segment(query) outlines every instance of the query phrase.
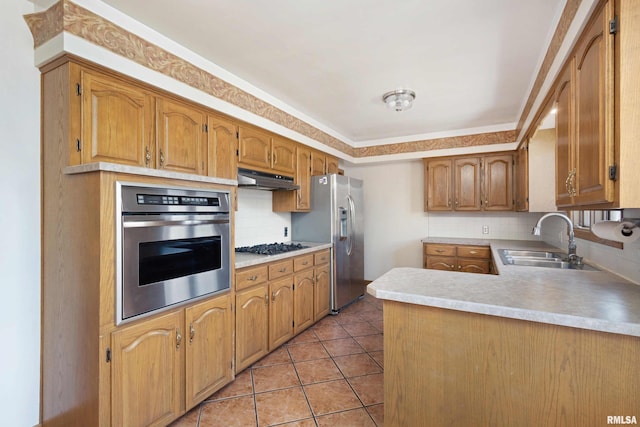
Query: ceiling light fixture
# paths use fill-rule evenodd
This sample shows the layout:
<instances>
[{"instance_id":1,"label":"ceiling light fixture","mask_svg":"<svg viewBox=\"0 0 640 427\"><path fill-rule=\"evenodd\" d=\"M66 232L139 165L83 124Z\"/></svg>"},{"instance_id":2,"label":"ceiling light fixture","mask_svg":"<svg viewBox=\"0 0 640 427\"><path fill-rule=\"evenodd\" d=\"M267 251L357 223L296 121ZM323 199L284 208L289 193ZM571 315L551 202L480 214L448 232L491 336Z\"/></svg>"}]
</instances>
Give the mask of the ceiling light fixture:
<instances>
[{"instance_id":1,"label":"ceiling light fixture","mask_svg":"<svg viewBox=\"0 0 640 427\"><path fill-rule=\"evenodd\" d=\"M410 109L412 106L413 100L415 99L416 95L414 91L407 89L399 89L385 93L382 97L383 101L386 103L387 107L396 111L402 111Z\"/></svg>"}]
</instances>

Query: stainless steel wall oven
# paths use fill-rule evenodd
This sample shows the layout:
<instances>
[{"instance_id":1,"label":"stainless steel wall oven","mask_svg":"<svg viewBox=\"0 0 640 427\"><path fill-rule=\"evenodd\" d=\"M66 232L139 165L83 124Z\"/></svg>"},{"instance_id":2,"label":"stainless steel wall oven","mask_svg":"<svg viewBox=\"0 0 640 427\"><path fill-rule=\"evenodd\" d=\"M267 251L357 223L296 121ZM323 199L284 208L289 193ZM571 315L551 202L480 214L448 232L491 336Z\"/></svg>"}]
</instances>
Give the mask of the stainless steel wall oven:
<instances>
[{"instance_id":1,"label":"stainless steel wall oven","mask_svg":"<svg viewBox=\"0 0 640 427\"><path fill-rule=\"evenodd\" d=\"M230 289L230 217L228 192L197 189L171 188L123 183L118 182L116 186L116 199L118 203L117 269L116 323L205 295Z\"/></svg>"}]
</instances>

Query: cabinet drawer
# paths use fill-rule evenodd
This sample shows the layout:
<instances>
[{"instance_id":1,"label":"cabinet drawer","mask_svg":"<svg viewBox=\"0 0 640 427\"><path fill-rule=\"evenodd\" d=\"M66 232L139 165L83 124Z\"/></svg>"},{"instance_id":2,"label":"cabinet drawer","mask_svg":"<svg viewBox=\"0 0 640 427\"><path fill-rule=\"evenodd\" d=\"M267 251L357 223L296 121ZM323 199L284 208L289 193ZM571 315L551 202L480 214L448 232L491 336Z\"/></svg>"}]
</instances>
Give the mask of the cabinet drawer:
<instances>
[{"instance_id":1,"label":"cabinet drawer","mask_svg":"<svg viewBox=\"0 0 640 427\"><path fill-rule=\"evenodd\" d=\"M452 245L440 244L426 244L426 255L445 256L456 256L456 246Z\"/></svg>"},{"instance_id":2,"label":"cabinet drawer","mask_svg":"<svg viewBox=\"0 0 640 427\"><path fill-rule=\"evenodd\" d=\"M293 259L288 259L283 261L275 262L269 265L269 280L271 280L288 275L293 273Z\"/></svg>"},{"instance_id":3,"label":"cabinet drawer","mask_svg":"<svg viewBox=\"0 0 640 427\"><path fill-rule=\"evenodd\" d=\"M314 254L314 265L318 265L328 263L330 259L330 250L327 249L318 253Z\"/></svg>"},{"instance_id":4,"label":"cabinet drawer","mask_svg":"<svg viewBox=\"0 0 640 427\"><path fill-rule=\"evenodd\" d=\"M238 270L236 273L236 290L244 289L267 281L268 274L268 270L266 264L261 266L254 267Z\"/></svg>"},{"instance_id":5,"label":"cabinet drawer","mask_svg":"<svg viewBox=\"0 0 640 427\"><path fill-rule=\"evenodd\" d=\"M451 271L456 269L456 257L446 257L432 256L428 256L426 260L426 268L431 269Z\"/></svg>"},{"instance_id":6,"label":"cabinet drawer","mask_svg":"<svg viewBox=\"0 0 640 427\"><path fill-rule=\"evenodd\" d=\"M490 254L490 247L472 246L458 246L457 250L457 254L459 257L474 258L490 259L491 255Z\"/></svg>"},{"instance_id":7,"label":"cabinet drawer","mask_svg":"<svg viewBox=\"0 0 640 427\"><path fill-rule=\"evenodd\" d=\"M314 255L312 254L307 254L309 255L300 256L295 258L294 261L294 271L296 272L313 266L314 264Z\"/></svg>"},{"instance_id":8,"label":"cabinet drawer","mask_svg":"<svg viewBox=\"0 0 640 427\"><path fill-rule=\"evenodd\" d=\"M458 271L472 273L490 274L490 260L474 259L466 259L458 258Z\"/></svg>"}]
</instances>

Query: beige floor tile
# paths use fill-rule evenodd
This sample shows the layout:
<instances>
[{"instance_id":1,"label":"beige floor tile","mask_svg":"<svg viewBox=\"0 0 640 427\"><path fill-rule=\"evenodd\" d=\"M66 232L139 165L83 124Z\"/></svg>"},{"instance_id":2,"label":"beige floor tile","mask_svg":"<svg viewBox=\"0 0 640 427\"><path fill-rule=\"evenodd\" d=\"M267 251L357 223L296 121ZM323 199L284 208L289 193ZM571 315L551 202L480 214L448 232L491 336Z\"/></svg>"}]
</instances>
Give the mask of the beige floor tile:
<instances>
[{"instance_id":1,"label":"beige floor tile","mask_svg":"<svg viewBox=\"0 0 640 427\"><path fill-rule=\"evenodd\" d=\"M345 330L353 337L360 336L379 334L380 333L378 329L374 327L368 322L360 322L358 323L351 323L342 325Z\"/></svg>"},{"instance_id":2,"label":"beige floor tile","mask_svg":"<svg viewBox=\"0 0 640 427\"><path fill-rule=\"evenodd\" d=\"M364 353L365 354L359 354L336 357L333 359L345 377L349 378L357 376L367 375L368 374L380 373L383 371L379 366L368 354Z\"/></svg>"},{"instance_id":3,"label":"beige floor tile","mask_svg":"<svg viewBox=\"0 0 640 427\"><path fill-rule=\"evenodd\" d=\"M319 382L340 379L344 378L335 364L331 359L318 359L316 360L297 362L295 363L295 367L301 382L305 385Z\"/></svg>"},{"instance_id":4,"label":"beige floor tile","mask_svg":"<svg viewBox=\"0 0 640 427\"><path fill-rule=\"evenodd\" d=\"M295 387L258 394L255 395L258 418L258 424L260 427L265 426L303 420L313 416L301 387Z\"/></svg>"},{"instance_id":5,"label":"beige floor tile","mask_svg":"<svg viewBox=\"0 0 640 427\"><path fill-rule=\"evenodd\" d=\"M254 388L256 393L286 388L296 386L300 386L300 382L292 363L288 363L286 364L274 365L265 367L255 368L252 371L254 384Z\"/></svg>"},{"instance_id":6,"label":"beige floor tile","mask_svg":"<svg viewBox=\"0 0 640 427\"><path fill-rule=\"evenodd\" d=\"M354 390L361 401L366 406L383 403L384 397L383 374L374 374L350 378L348 380Z\"/></svg>"},{"instance_id":7,"label":"beige floor tile","mask_svg":"<svg viewBox=\"0 0 640 427\"><path fill-rule=\"evenodd\" d=\"M345 330L342 326L336 323L337 324L322 326L314 329L315 333L321 341L331 340L336 339L349 337L350 336Z\"/></svg>"},{"instance_id":8,"label":"beige floor tile","mask_svg":"<svg viewBox=\"0 0 640 427\"><path fill-rule=\"evenodd\" d=\"M309 401L314 415L320 415L362 407L362 404L345 380L332 381L308 385L304 386L304 391Z\"/></svg>"},{"instance_id":9,"label":"beige floor tile","mask_svg":"<svg viewBox=\"0 0 640 427\"><path fill-rule=\"evenodd\" d=\"M236 376L235 380L208 398L207 400L217 400L225 398L236 397L245 395L249 395L253 393L253 385L250 370L247 369Z\"/></svg>"},{"instance_id":10,"label":"beige floor tile","mask_svg":"<svg viewBox=\"0 0 640 427\"><path fill-rule=\"evenodd\" d=\"M375 427L376 425L367 411L363 408L361 409L357 409L325 415L317 417L319 427Z\"/></svg>"},{"instance_id":11,"label":"beige floor tile","mask_svg":"<svg viewBox=\"0 0 640 427\"><path fill-rule=\"evenodd\" d=\"M372 335L358 336L353 338L368 352L377 351L383 350L383 334L376 334L376 335Z\"/></svg>"},{"instance_id":12,"label":"beige floor tile","mask_svg":"<svg viewBox=\"0 0 640 427\"><path fill-rule=\"evenodd\" d=\"M256 426L256 415L253 396L245 396L241 397L204 403L202 406L199 427L215 427L219 426L238 427L245 427Z\"/></svg>"},{"instance_id":13,"label":"beige floor tile","mask_svg":"<svg viewBox=\"0 0 640 427\"><path fill-rule=\"evenodd\" d=\"M376 424L377 427L383 427L384 425L384 404L376 404L378 405L374 405L366 407L366 409L369 413L373 419Z\"/></svg>"},{"instance_id":14,"label":"beige floor tile","mask_svg":"<svg viewBox=\"0 0 640 427\"><path fill-rule=\"evenodd\" d=\"M324 358L328 358L330 356L326 351L323 346L319 341L314 343L308 343L304 344L292 345L287 347L293 361L296 362L308 360L312 360Z\"/></svg>"},{"instance_id":15,"label":"beige floor tile","mask_svg":"<svg viewBox=\"0 0 640 427\"><path fill-rule=\"evenodd\" d=\"M353 338L349 337L350 338L343 338L334 340L324 341L322 343L324 347L327 351L332 357L348 355L351 354L364 353L365 351Z\"/></svg>"}]
</instances>

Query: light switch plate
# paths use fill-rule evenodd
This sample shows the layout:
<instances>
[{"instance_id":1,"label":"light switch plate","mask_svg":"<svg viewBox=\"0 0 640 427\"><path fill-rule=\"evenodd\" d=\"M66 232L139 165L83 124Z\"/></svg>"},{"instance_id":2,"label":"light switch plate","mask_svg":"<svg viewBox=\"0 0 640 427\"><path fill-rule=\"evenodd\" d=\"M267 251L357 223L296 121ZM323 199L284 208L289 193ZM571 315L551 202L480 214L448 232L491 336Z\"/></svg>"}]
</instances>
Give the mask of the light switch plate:
<instances>
[{"instance_id":1,"label":"light switch plate","mask_svg":"<svg viewBox=\"0 0 640 427\"><path fill-rule=\"evenodd\" d=\"M483 225L482 229L482 233L485 234L489 234L489 226L487 225Z\"/></svg>"}]
</instances>

